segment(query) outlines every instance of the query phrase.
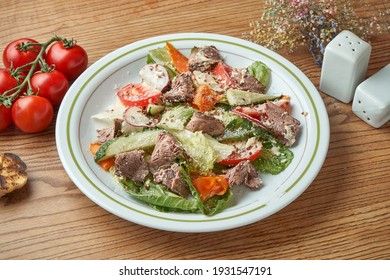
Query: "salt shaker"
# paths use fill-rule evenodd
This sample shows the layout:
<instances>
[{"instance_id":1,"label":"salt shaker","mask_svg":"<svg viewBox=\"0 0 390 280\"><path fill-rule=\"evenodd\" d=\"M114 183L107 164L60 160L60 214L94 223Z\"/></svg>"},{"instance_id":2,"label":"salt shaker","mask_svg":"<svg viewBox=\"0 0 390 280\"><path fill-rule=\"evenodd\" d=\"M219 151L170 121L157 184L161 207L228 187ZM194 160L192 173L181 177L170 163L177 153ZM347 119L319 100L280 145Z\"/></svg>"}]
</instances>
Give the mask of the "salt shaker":
<instances>
[{"instance_id":1,"label":"salt shaker","mask_svg":"<svg viewBox=\"0 0 390 280\"><path fill-rule=\"evenodd\" d=\"M352 105L352 110L356 115L367 123L376 128L378 128L390 120L390 63L388 65L362 83L358 85L355 94Z\"/></svg>"},{"instance_id":2,"label":"salt shaker","mask_svg":"<svg viewBox=\"0 0 390 280\"><path fill-rule=\"evenodd\" d=\"M324 54L320 83L320 90L325 93L345 103L348 103L352 101L356 88L364 79L367 71L371 50L371 46L350 31L345 30L341 32L326 46Z\"/></svg>"}]
</instances>

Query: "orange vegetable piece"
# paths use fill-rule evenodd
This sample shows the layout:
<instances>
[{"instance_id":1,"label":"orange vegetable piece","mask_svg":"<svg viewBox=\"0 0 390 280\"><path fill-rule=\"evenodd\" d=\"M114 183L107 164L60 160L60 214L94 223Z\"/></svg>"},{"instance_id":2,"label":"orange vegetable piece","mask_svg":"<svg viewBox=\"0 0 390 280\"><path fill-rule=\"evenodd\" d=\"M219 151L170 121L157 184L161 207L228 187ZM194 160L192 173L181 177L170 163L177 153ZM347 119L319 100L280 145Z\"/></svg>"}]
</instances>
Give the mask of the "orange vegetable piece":
<instances>
[{"instance_id":1,"label":"orange vegetable piece","mask_svg":"<svg viewBox=\"0 0 390 280\"><path fill-rule=\"evenodd\" d=\"M115 163L115 159L114 157L99 161L98 164L106 171L108 171ZM100 148L101 144L97 143L91 143L90 146L90 153L91 151L92 155L95 155L99 148Z\"/></svg>"},{"instance_id":2,"label":"orange vegetable piece","mask_svg":"<svg viewBox=\"0 0 390 280\"><path fill-rule=\"evenodd\" d=\"M188 58L184 55L171 44L172 43L166 42L166 47L171 58L174 66L180 73L186 72L190 71L188 69Z\"/></svg>"},{"instance_id":3,"label":"orange vegetable piece","mask_svg":"<svg viewBox=\"0 0 390 280\"><path fill-rule=\"evenodd\" d=\"M95 143L91 143L90 146L90 151L93 156L95 156L96 152L97 152L101 145L102 144L98 143L94 142Z\"/></svg>"},{"instance_id":4,"label":"orange vegetable piece","mask_svg":"<svg viewBox=\"0 0 390 280\"><path fill-rule=\"evenodd\" d=\"M197 89L194 97L193 104L197 106L199 110L199 111L204 112L212 110L219 99L219 97L208 85L204 84L200 84Z\"/></svg>"},{"instance_id":5,"label":"orange vegetable piece","mask_svg":"<svg viewBox=\"0 0 390 280\"><path fill-rule=\"evenodd\" d=\"M226 178L223 176L220 175L216 176L201 176L196 178L192 180L192 182L195 188L199 194L202 201L203 202L207 201L207 200L215 195L223 195L226 191L228 187L228 182Z\"/></svg>"},{"instance_id":6,"label":"orange vegetable piece","mask_svg":"<svg viewBox=\"0 0 390 280\"><path fill-rule=\"evenodd\" d=\"M111 158L110 158L103 160L99 161L98 164L106 171L108 171L115 163L115 158L113 157Z\"/></svg>"}]
</instances>

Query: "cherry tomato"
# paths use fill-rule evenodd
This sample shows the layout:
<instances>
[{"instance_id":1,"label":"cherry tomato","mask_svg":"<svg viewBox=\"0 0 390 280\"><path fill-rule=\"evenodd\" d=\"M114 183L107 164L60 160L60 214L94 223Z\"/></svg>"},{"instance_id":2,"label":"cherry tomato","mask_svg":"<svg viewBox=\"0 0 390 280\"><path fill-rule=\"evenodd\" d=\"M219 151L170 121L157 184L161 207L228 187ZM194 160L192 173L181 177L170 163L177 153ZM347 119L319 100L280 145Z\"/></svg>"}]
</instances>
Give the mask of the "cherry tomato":
<instances>
[{"instance_id":1,"label":"cherry tomato","mask_svg":"<svg viewBox=\"0 0 390 280\"><path fill-rule=\"evenodd\" d=\"M47 72L37 72L32 76L31 81L31 87L34 93L49 100L54 106L59 106L69 87L69 83L66 77L60 72L56 70L54 70Z\"/></svg>"},{"instance_id":2,"label":"cherry tomato","mask_svg":"<svg viewBox=\"0 0 390 280\"><path fill-rule=\"evenodd\" d=\"M117 91L117 95L124 106L147 106L148 104L152 104L159 99L162 94L161 92L155 89L144 84L129 84Z\"/></svg>"},{"instance_id":3,"label":"cherry tomato","mask_svg":"<svg viewBox=\"0 0 390 280\"><path fill-rule=\"evenodd\" d=\"M235 149L229 157L219 162L221 164L229 166L233 166L236 165L242 161L247 160L248 160L252 161L256 159L260 156L262 148L262 143L258 140L254 138L251 138L246 141L240 141L233 144L233 146Z\"/></svg>"},{"instance_id":4,"label":"cherry tomato","mask_svg":"<svg viewBox=\"0 0 390 280\"><path fill-rule=\"evenodd\" d=\"M74 81L88 66L88 56L85 50L80 46L76 44L70 44L70 46L64 45L63 41L60 41L53 44L50 48L47 53L46 62L50 65L55 65L56 69L64 74L70 82Z\"/></svg>"},{"instance_id":5,"label":"cherry tomato","mask_svg":"<svg viewBox=\"0 0 390 280\"><path fill-rule=\"evenodd\" d=\"M14 88L18 86L18 82L11 74L9 69L7 68L3 68L1 69L0 70L0 94L2 94L9 90ZM9 96L11 94L15 91L8 93Z\"/></svg>"},{"instance_id":6,"label":"cherry tomato","mask_svg":"<svg viewBox=\"0 0 390 280\"><path fill-rule=\"evenodd\" d=\"M24 132L31 133L39 132L44 130L48 127L51 122L53 118L53 107L50 101L43 97L33 95L31 96L25 96L17 99L12 107L12 119L14 123L20 130Z\"/></svg>"},{"instance_id":7,"label":"cherry tomato","mask_svg":"<svg viewBox=\"0 0 390 280\"><path fill-rule=\"evenodd\" d=\"M15 69L26 64L34 61L38 55L41 49L41 46L31 46L25 49L24 45L29 42L36 44L38 42L32 39L26 38L22 38L13 41L6 46L3 52L3 62L6 67L9 68L12 66ZM23 70L28 71L31 67L30 65L29 67L23 68ZM38 64L36 69L40 69ZM43 56L44 59L44 53Z\"/></svg>"},{"instance_id":8,"label":"cherry tomato","mask_svg":"<svg viewBox=\"0 0 390 280\"><path fill-rule=\"evenodd\" d=\"M12 123L11 108L5 107L4 105L0 104L0 131L2 131L4 130Z\"/></svg>"}]
</instances>

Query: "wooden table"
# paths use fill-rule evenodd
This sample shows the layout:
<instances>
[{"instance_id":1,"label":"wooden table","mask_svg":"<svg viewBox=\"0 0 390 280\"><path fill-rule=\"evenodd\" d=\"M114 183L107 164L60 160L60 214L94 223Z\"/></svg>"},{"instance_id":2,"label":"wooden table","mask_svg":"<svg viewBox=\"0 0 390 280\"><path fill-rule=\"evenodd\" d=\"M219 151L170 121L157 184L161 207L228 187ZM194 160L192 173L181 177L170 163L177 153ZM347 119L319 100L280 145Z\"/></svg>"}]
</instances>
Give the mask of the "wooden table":
<instances>
[{"instance_id":1,"label":"wooden table","mask_svg":"<svg viewBox=\"0 0 390 280\"><path fill-rule=\"evenodd\" d=\"M236 229L213 233L196 234L168 232L148 228L123 220L104 210L86 197L71 181L60 162L55 143L55 120L45 132L35 134L25 134L12 127L0 133L0 151L12 152L21 156L28 165L29 182L25 188L0 198L0 259L390 259L390 122L376 130L362 121L351 111L351 104L344 104L331 97L321 93L329 115L331 130L329 151L321 172L307 190L294 202L279 212L259 222ZM162 0L126 1L43 0L38 3L25 1L0 1L0 44L2 49L8 42L21 37L29 37L44 42L54 34L76 39L88 52L91 64L106 54L120 47L138 40L158 35L181 32L208 32L240 37L242 33L249 30L249 21L259 18L262 12L262 4L253 0L227 1L221 0L205 1ZM368 71L369 77L390 62L390 36L386 33L372 38L372 53ZM321 69L316 66L309 52L303 49L287 57L308 76L318 89ZM375 1L382 9L384 1Z\"/></svg>"}]
</instances>

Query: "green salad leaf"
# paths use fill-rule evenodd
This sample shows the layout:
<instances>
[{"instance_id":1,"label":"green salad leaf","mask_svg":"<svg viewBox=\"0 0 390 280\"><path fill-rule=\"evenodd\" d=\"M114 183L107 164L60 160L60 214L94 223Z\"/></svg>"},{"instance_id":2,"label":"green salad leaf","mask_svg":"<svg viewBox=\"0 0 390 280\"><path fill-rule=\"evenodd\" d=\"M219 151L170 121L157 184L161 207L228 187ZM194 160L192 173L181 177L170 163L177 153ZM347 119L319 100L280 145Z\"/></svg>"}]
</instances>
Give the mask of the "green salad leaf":
<instances>
[{"instance_id":1,"label":"green salad leaf","mask_svg":"<svg viewBox=\"0 0 390 280\"><path fill-rule=\"evenodd\" d=\"M186 130L180 130L178 131L170 131L175 138L180 142L185 151L191 158L188 163L190 171L201 174L206 174L213 169L214 163L218 157L214 150L209 143L209 142L201 131L193 132Z\"/></svg>"},{"instance_id":2,"label":"green salad leaf","mask_svg":"<svg viewBox=\"0 0 390 280\"><path fill-rule=\"evenodd\" d=\"M293 152L288 148L275 139L271 139L268 141L263 141L263 148L260 157L254 161L252 163L257 170L275 175L278 174L287 168L287 167L291 162L293 160L294 156Z\"/></svg>"},{"instance_id":3,"label":"green salad leaf","mask_svg":"<svg viewBox=\"0 0 390 280\"><path fill-rule=\"evenodd\" d=\"M162 64L167 70L170 77L172 80L177 74L178 76L178 72L177 72L172 64L171 58L166 47L162 47L150 50L148 55L147 56L146 60L147 64L156 63Z\"/></svg>"},{"instance_id":4,"label":"green salad leaf","mask_svg":"<svg viewBox=\"0 0 390 280\"><path fill-rule=\"evenodd\" d=\"M270 80L270 70L267 66L267 65L262 62L258 61L254 61L248 68L248 71L263 85L267 88Z\"/></svg>"},{"instance_id":5,"label":"green salad leaf","mask_svg":"<svg viewBox=\"0 0 390 280\"><path fill-rule=\"evenodd\" d=\"M222 120L224 123L226 128L223 134L217 137L217 140L222 141L234 141L243 140L252 137L256 137L259 139L267 139L271 136L270 132L259 126L254 124L250 121L234 114L229 112L224 112L222 115Z\"/></svg>"},{"instance_id":6,"label":"green salad leaf","mask_svg":"<svg viewBox=\"0 0 390 280\"><path fill-rule=\"evenodd\" d=\"M166 110L162 115L161 119L158 125L158 127L168 130L184 130L185 126L196 110L193 108L187 105L183 106L177 106L167 109Z\"/></svg>"},{"instance_id":7,"label":"green salad leaf","mask_svg":"<svg viewBox=\"0 0 390 280\"><path fill-rule=\"evenodd\" d=\"M185 211L194 212L198 211L198 205L196 199L187 199L175 194L162 185L156 184L150 181L145 183L145 185L139 184L138 183L121 178L120 177L119 182L123 187L125 191L135 198L148 204L157 210L165 212L180 211ZM144 186L147 184L147 187Z\"/></svg>"},{"instance_id":8,"label":"green salad leaf","mask_svg":"<svg viewBox=\"0 0 390 280\"><path fill-rule=\"evenodd\" d=\"M233 194L229 187L224 195L220 196L218 195L214 196L205 202L201 201L200 197L192 183L186 163L182 162L180 165L180 172L184 181L189 186L192 196L188 198L184 198L172 192L165 187L159 184L156 184L150 180L144 184L140 184L123 178L117 178L118 182L124 189L128 193L133 197L147 204L151 207L161 212L195 212L199 211L208 216L214 215L226 208L227 204L230 200Z\"/></svg>"},{"instance_id":9,"label":"green salad leaf","mask_svg":"<svg viewBox=\"0 0 390 280\"><path fill-rule=\"evenodd\" d=\"M208 142L208 143L214 151L216 156L216 162L222 161L231 155L234 150L235 150L233 146L232 145L224 144L218 141L214 138L206 134L204 134L205 137Z\"/></svg>"}]
</instances>

